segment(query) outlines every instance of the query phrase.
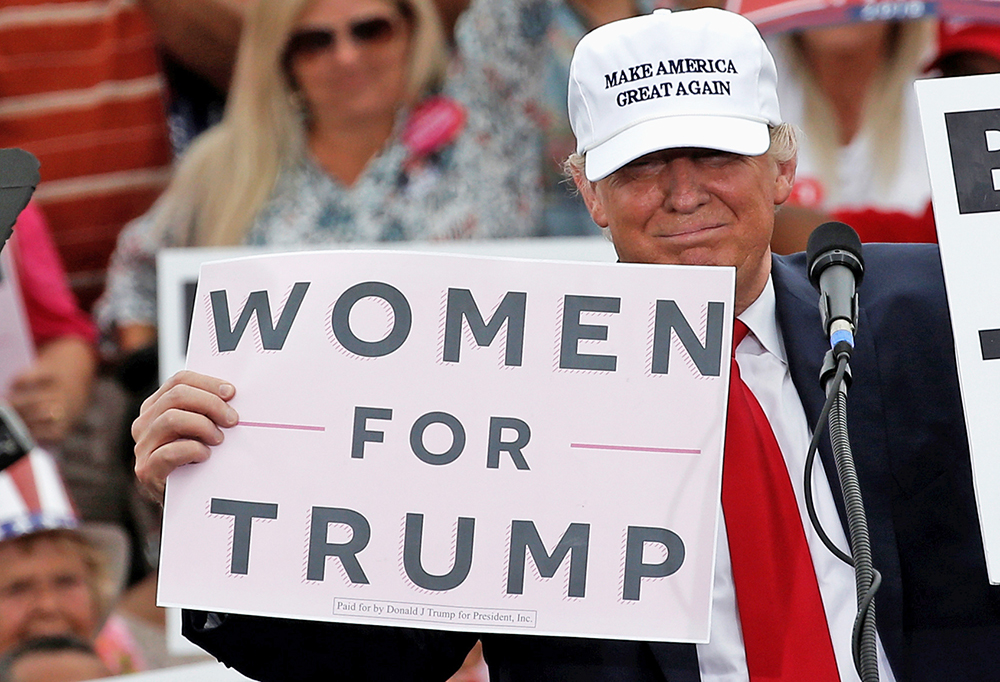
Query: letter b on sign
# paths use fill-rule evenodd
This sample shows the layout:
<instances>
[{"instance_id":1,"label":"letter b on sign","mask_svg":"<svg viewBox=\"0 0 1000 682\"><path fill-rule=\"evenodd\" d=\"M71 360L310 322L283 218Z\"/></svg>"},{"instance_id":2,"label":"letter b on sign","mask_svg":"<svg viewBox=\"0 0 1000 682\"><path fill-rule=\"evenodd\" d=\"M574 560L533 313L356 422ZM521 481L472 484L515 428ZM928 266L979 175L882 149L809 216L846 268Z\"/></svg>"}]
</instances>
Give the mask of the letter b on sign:
<instances>
[{"instance_id":1,"label":"letter b on sign","mask_svg":"<svg viewBox=\"0 0 1000 682\"><path fill-rule=\"evenodd\" d=\"M955 181L960 214L978 213L1000 211L1000 109L944 113Z\"/></svg>"}]
</instances>

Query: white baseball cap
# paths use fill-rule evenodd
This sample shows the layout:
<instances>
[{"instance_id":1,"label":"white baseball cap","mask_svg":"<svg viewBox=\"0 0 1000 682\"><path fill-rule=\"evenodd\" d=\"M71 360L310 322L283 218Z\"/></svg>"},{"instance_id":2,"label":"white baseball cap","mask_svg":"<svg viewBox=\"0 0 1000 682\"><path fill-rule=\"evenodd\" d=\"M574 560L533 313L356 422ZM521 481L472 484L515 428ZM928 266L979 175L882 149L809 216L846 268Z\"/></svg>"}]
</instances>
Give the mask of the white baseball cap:
<instances>
[{"instance_id":1,"label":"white baseball cap","mask_svg":"<svg viewBox=\"0 0 1000 682\"><path fill-rule=\"evenodd\" d=\"M606 24L585 35L577 46L571 63L568 101L570 122L577 140L577 152L585 156L585 173L590 181L600 180L638 157L658 150L681 147L709 148L750 156L764 154L770 146L769 126L781 124L776 88L776 64L754 24L738 14L713 7L681 11L657 10L652 13Z\"/></svg>"}]
</instances>

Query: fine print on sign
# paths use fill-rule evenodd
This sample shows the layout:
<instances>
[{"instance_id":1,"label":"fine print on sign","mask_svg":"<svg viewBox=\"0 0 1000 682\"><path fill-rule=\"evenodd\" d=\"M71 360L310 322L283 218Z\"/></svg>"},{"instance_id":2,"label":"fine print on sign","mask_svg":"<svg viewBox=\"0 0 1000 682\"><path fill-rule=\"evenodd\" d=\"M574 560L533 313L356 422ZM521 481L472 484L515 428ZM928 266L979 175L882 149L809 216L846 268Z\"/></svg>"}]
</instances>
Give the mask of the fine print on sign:
<instances>
[{"instance_id":1,"label":"fine print on sign","mask_svg":"<svg viewBox=\"0 0 1000 682\"><path fill-rule=\"evenodd\" d=\"M207 462L176 470L168 482L161 550L159 603L207 610L388 626L690 642L707 642L715 548L733 311L733 269L537 261L410 253L339 251L253 257L203 265L196 295L188 359L189 369L227 379L238 388L233 404L242 418Z\"/></svg>"}]
</instances>

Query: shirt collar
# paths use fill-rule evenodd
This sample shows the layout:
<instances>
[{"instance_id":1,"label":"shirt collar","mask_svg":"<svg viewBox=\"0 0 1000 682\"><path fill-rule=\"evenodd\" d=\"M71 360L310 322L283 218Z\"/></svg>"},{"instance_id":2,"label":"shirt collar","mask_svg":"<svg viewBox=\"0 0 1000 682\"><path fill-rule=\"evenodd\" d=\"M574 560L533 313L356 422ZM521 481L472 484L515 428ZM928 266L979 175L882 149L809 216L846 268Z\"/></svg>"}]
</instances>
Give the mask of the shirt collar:
<instances>
[{"instance_id":1,"label":"shirt collar","mask_svg":"<svg viewBox=\"0 0 1000 682\"><path fill-rule=\"evenodd\" d=\"M753 336L764 350L771 353L787 364L787 359L783 342L777 325L776 308L776 300L772 278L769 276L764 289L758 297L738 318L746 324Z\"/></svg>"}]
</instances>

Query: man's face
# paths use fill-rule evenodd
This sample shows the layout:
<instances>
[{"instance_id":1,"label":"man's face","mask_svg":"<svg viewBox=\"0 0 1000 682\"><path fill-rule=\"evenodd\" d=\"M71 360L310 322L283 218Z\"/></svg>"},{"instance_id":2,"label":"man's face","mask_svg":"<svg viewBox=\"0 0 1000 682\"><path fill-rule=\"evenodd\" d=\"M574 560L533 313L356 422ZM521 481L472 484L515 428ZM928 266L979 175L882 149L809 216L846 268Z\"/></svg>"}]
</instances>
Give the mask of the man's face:
<instances>
[{"instance_id":1,"label":"man's face","mask_svg":"<svg viewBox=\"0 0 1000 682\"><path fill-rule=\"evenodd\" d=\"M596 223L609 229L620 260L624 262L701 265L724 265L737 267L737 312L741 312L762 290L770 270L770 240L773 227L775 206L788 199L794 179L795 160L780 164L767 155L752 157L705 149L683 148L656 152L643 156L596 183L578 180L581 192Z\"/></svg>"},{"instance_id":2,"label":"man's face","mask_svg":"<svg viewBox=\"0 0 1000 682\"><path fill-rule=\"evenodd\" d=\"M88 569L80 551L74 546L54 538L40 538L28 550L16 541L0 542L0 653L32 637L71 634L88 641L96 634L97 616L91 592L88 585Z\"/></svg>"}]
</instances>

